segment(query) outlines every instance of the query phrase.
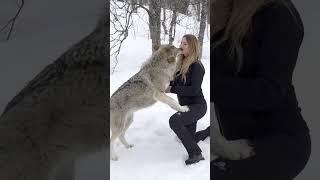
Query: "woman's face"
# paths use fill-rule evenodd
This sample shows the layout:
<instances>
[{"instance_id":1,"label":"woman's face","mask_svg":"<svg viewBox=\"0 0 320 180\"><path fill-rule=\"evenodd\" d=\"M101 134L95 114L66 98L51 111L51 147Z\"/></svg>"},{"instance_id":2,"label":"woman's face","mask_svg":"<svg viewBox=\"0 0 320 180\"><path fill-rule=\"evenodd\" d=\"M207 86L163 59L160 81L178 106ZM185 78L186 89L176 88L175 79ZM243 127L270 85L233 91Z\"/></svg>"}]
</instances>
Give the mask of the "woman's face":
<instances>
[{"instance_id":1,"label":"woman's face","mask_svg":"<svg viewBox=\"0 0 320 180\"><path fill-rule=\"evenodd\" d=\"M190 48L188 43L185 37L183 38L182 39L179 47L182 49L182 53L184 56L188 56L190 53Z\"/></svg>"}]
</instances>

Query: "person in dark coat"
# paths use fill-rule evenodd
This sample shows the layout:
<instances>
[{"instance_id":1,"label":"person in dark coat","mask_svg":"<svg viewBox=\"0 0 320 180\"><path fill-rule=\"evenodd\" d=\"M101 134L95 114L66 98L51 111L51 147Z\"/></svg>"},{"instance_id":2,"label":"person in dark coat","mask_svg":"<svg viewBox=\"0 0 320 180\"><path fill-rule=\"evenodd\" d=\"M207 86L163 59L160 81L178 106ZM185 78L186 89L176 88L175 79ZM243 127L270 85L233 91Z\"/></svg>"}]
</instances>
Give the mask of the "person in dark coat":
<instances>
[{"instance_id":1,"label":"person in dark coat","mask_svg":"<svg viewBox=\"0 0 320 180\"><path fill-rule=\"evenodd\" d=\"M300 46L303 40L304 32L303 24L298 12L291 0L214 0L213 5L213 33L211 37L211 100L214 104L215 111L221 133L227 140L248 139L254 147L255 155L245 159L237 160L219 159L211 162L212 175L214 180L291 180L303 170L309 158L311 151L311 142L308 127L301 113L301 109L298 103L293 85L292 78L296 64Z\"/></svg>"},{"instance_id":2,"label":"person in dark coat","mask_svg":"<svg viewBox=\"0 0 320 180\"><path fill-rule=\"evenodd\" d=\"M201 153L202 151L197 144L194 138L195 132L196 132L197 122L199 120L206 114L207 109L207 105L203 95L201 86L205 72L205 70L199 58L199 44L197 38L193 35L187 34L183 36L181 42L180 47L182 51L178 58L176 71L174 80L170 82L170 85L166 88L166 93L176 93L180 105L186 105L190 108L188 112L178 112L172 115L169 120L170 127L175 133L181 141L185 148L188 153L189 157L185 162L187 166L188 165L196 163L204 159Z\"/></svg>"}]
</instances>

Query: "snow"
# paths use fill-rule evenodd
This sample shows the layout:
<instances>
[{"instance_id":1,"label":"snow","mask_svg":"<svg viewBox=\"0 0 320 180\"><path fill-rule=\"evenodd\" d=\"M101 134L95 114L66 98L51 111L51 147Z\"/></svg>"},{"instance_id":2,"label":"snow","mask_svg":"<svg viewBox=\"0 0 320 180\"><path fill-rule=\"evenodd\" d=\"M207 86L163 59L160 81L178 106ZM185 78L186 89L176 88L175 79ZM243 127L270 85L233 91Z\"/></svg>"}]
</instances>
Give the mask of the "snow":
<instances>
[{"instance_id":1,"label":"snow","mask_svg":"<svg viewBox=\"0 0 320 180\"><path fill-rule=\"evenodd\" d=\"M3 41L4 34L0 33L0 80L1 84L0 103L1 112L7 103L30 80L46 66L52 62L64 52L68 47L77 42L92 30L102 9L107 1L103 0L92 0L88 1L70 0L27 0L19 17L10 42ZM136 113L134 121L127 134L128 141L135 144L134 148L127 150L121 145L116 146L121 159L117 162L111 162L111 180L133 180L156 179L166 180L195 179L204 180L209 179L209 139L199 143L206 160L188 167L183 164L187 154L171 130L168 125L168 119L174 111L164 104L158 103L151 107ZM314 24L316 18L312 15L319 10L310 3L305 4L300 1L296 1L300 8L305 25L306 36L300 57L302 60L297 67L297 94L302 97L300 103L303 109L304 115L310 126L313 143L313 153L305 170L295 179L315 179L311 177L317 176L319 141L316 141L319 134L316 129L319 125L316 118L318 113L317 104L318 91L313 82L308 80L313 78L317 71L317 67L311 59L316 59L318 50L316 39L319 27ZM125 42L125 47L131 47L124 50L120 56L121 61L115 74L111 75L111 94L122 83L133 74L138 71L141 64L151 53L151 43L148 39L148 28L142 20L135 22L139 25L130 32L130 37ZM106 160L105 152L99 152L78 160L76 166L76 180L106 180L105 170L109 164ZM0 0L0 7L1 12L0 21L1 28L17 11L16 1L10 0ZM209 103L209 75L210 71L209 62L209 45L207 35L204 46L204 55L202 60L206 68L206 73L202 88ZM177 29L177 39L187 32L195 34L193 19L189 17L187 23L189 28L181 27ZM198 130L206 127L209 123L209 110L206 115L198 124ZM178 45L178 39L174 44Z\"/></svg>"},{"instance_id":2,"label":"snow","mask_svg":"<svg viewBox=\"0 0 320 180\"><path fill-rule=\"evenodd\" d=\"M128 179L135 180L174 180L185 179L183 180L199 179L203 180L210 179L210 137L204 141L198 142L205 160L190 166L186 166L184 162L188 156L185 149L169 126L168 119L176 112L165 104L158 102L152 106L142 110L138 111L134 114L134 120L126 134L127 141L135 145L132 149L126 149L118 140L115 149L119 156L119 161L110 161L110 180L124 180ZM140 9L134 19L134 26L129 33L129 37L125 40L118 58L119 62L114 73L110 73L110 95L129 78L137 72L138 72L142 64L151 54L151 41L148 37L148 26L146 23L148 20L144 11ZM207 34L205 36L202 61L205 67L205 74L202 88L209 110L210 106L210 93L209 89L210 85L209 47L210 45ZM176 39L173 44L177 47L182 36L187 33L196 34L197 29L193 27L187 28L183 26L177 26ZM210 113L208 110L206 114L198 123L197 130L205 129L210 123ZM185 25L188 21L195 26L198 24L191 17L183 16L181 24ZM177 99L175 94L168 94L173 98ZM167 42L167 36L165 42L162 34L163 43ZM111 61L111 68L115 61Z\"/></svg>"}]
</instances>

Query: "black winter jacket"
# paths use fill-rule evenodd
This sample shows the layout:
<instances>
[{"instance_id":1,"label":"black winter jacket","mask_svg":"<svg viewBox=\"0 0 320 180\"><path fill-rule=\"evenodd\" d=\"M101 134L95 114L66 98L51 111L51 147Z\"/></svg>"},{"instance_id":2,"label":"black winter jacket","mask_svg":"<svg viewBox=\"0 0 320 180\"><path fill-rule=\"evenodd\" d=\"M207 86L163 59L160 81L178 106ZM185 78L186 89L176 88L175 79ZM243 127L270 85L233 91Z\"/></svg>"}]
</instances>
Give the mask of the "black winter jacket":
<instances>
[{"instance_id":1,"label":"black winter jacket","mask_svg":"<svg viewBox=\"0 0 320 180\"><path fill-rule=\"evenodd\" d=\"M177 76L174 80L170 82L171 88L171 93L173 93L177 94L178 100L180 105L199 104L207 103L206 102L203 95L201 86L203 81L204 73L205 75L205 70L201 62L197 61L190 65L189 70L186 76L186 82L185 84L181 76L182 75Z\"/></svg>"},{"instance_id":2,"label":"black winter jacket","mask_svg":"<svg viewBox=\"0 0 320 180\"><path fill-rule=\"evenodd\" d=\"M287 133L292 134L309 132L308 128L301 114L301 110L298 104L294 88L292 84L292 78L298 55L299 49L303 39L303 25L299 15L294 6L290 3L291 13L284 4L272 3L258 11L253 18L251 30L245 37L243 44L243 64L240 72L236 73L236 59L228 54L230 46L228 40L219 45L211 51L212 58L211 65L211 100L214 104L216 113L222 134L228 139L250 138L259 135L266 135L274 133ZM213 36L211 42L214 43L221 38L223 31Z\"/></svg>"}]
</instances>

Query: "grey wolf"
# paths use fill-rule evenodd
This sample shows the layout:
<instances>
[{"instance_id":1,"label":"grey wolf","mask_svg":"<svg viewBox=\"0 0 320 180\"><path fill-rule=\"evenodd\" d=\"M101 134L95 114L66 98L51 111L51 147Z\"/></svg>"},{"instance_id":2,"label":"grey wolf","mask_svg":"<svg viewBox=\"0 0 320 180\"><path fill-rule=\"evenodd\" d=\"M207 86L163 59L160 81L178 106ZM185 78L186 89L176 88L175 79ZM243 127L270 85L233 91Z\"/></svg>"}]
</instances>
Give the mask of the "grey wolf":
<instances>
[{"instance_id":1,"label":"grey wolf","mask_svg":"<svg viewBox=\"0 0 320 180\"><path fill-rule=\"evenodd\" d=\"M106 93L107 89L106 52L105 33L107 30L107 21L101 20L90 34L70 48L51 64L46 67L21 90L7 105L0 118L0 179L7 180L67 180L74 179L73 168L73 163L75 159L100 150L106 148L106 130L110 124L108 122ZM107 19L104 15L103 19Z\"/></svg>"},{"instance_id":2,"label":"grey wolf","mask_svg":"<svg viewBox=\"0 0 320 180\"><path fill-rule=\"evenodd\" d=\"M118 160L118 156L115 152L114 145L117 138L128 148L134 147L133 145L128 143L124 136L126 132L133 120L133 114L134 112L152 105L158 101L168 104L172 108L181 112L185 112L189 110L187 106L182 106L175 100L164 93L166 87L173 78L176 66L176 59L180 50L172 45L161 45L142 66L139 72L134 75L114 92L110 99L110 126L112 133L110 140L110 155L112 160Z\"/></svg>"}]
</instances>

